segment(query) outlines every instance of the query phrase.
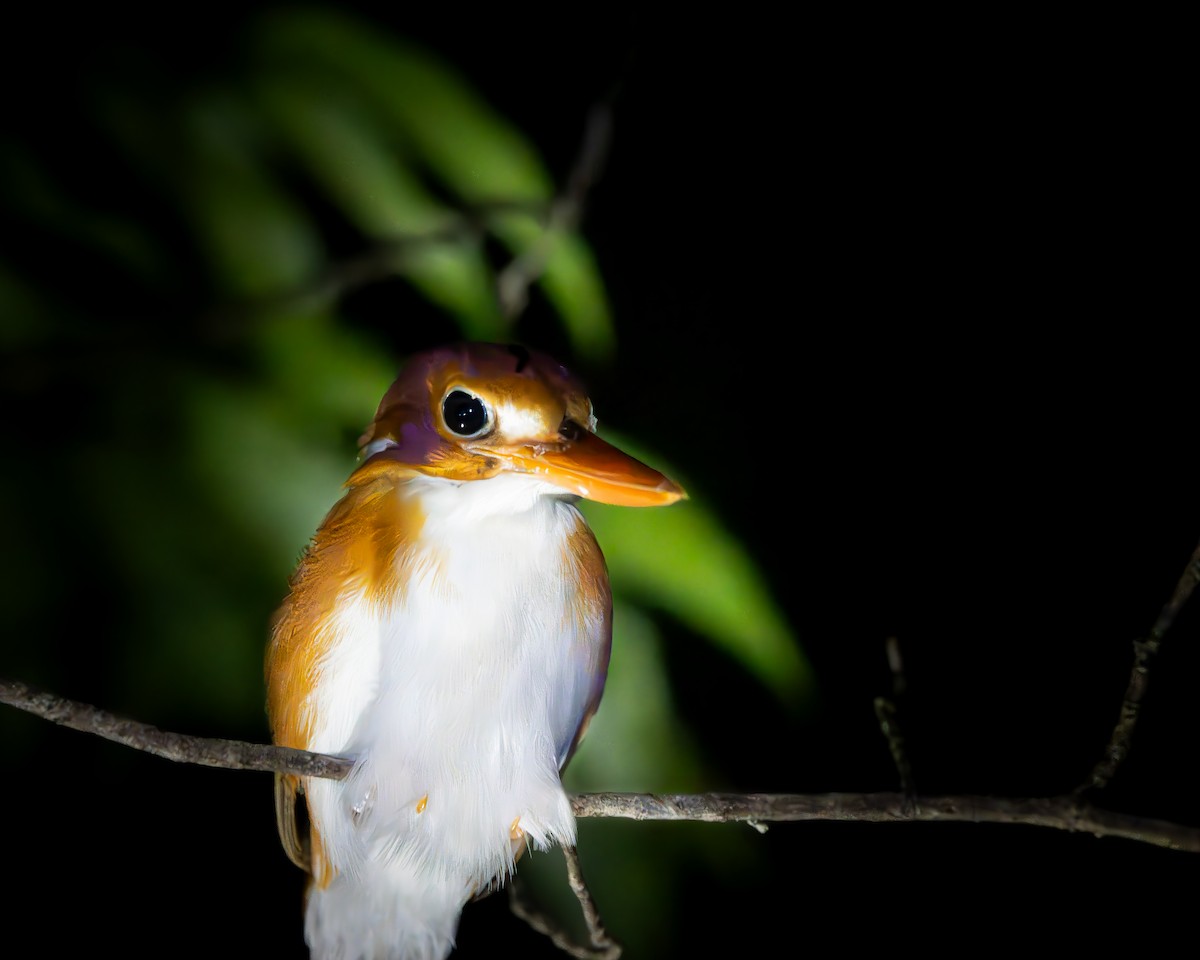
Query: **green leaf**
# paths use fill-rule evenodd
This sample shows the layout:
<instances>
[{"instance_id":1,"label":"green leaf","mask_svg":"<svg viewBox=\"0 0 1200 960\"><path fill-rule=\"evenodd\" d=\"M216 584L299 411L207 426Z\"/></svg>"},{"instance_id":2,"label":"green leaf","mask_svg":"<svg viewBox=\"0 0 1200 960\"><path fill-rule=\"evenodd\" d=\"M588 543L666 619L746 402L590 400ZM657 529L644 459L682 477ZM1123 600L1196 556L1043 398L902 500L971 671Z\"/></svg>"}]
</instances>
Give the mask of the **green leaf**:
<instances>
[{"instance_id":1,"label":"green leaf","mask_svg":"<svg viewBox=\"0 0 1200 960\"><path fill-rule=\"evenodd\" d=\"M604 282L590 247L578 233L561 234L554 244L538 282L563 319L572 347L577 353L601 360L611 359L615 352L616 336Z\"/></svg>"},{"instance_id":2,"label":"green leaf","mask_svg":"<svg viewBox=\"0 0 1200 960\"><path fill-rule=\"evenodd\" d=\"M554 187L535 151L515 128L494 111L456 72L424 49L330 10L310 9L278 13L265 20L259 36L265 52L279 63L326 71L349 80L390 117L428 168L467 202L549 200Z\"/></svg>"},{"instance_id":3,"label":"green leaf","mask_svg":"<svg viewBox=\"0 0 1200 960\"><path fill-rule=\"evenodd\" d=\"M278 187L266 169L257 136L257 117L232 95L212 94L197 98L184 113L188 163L177 181L182 188L181 200L220 286L238 296L268 296L289 292L314 277L323 254L317 233L304 209Z\"/></svg>"},{"instance_id":4,"label":"green leaf","mask_svg":"<svg viewBox=\"0 0 1200 960\"><path fill-rule=\"evenodd\" d=\"M532 215L506 214L492 218L490 224L496 234L517 257L535 256L540 258L541 266L537 281L550 302L559 311L574 352L602 361L611 359L615 351L616 334L605 285L591 248L579 233L545 229Z\"/></svg>"},{"instance_id":5,"label":"green leaf","mask_svg":"<svg viewBox=\"0 0 1200 960\"><path fill-rule=\"evenodd\" d=\"M318 429L351 430L355 436L368 424L386 388L395 377L399 361L364 336L346 328L334 317L320 313L265 313L257 328L254 348L261 366L262 380L292 432L301 432L307 442L338 444L339 434L317 434ZM345 451L353 457L355 448L347 446Z\"/></svg>"},{"instance_id":6,"label":"green leaf","mask_svg":"<svg viewBox=\"0 0 1200 960\"><path fill-rule=\"evenodd\" d=\"M332 195L365 231L386 238L445 225L447 212L422 185L422 172L467 206L536 204L547 216L555 185L532 145L451 69L429 53L394 36L382 36L332 11L283 12L269 19L261 33L262 48L283 89L271 93L272 109ZM482 214L485 224L517 258L532 254L537 260L536 281L561 317L575 352L603 359L612 357L615 337L605 284L589 247L580 234L550 229L534 215L494 212ZM403 257L399 268L433 301L457 315L468 337L498 340L512 333L498 315L492 276L485 271L481 251L466 243L454 245L430 244ZM298 87L291 76L306 77L307 86Z\"/></svg>"},{"instance_id":7,"label":"green leaf","mask_svg":"<svg viewBox=\"0 0 1200 960\"><path fill-rule=\"evenodd\" d=\"M415 245L401 253L397 269L432 301L455 317L465 338L500 342L511 335L510 326L500 313L495 295L494 276L479 247L470 244L427 243Z\"/></svg>"},{"instance_id":8,"label":"green leaf","mask_svg":"<svg viewBox=\"0 0 1200 960\"><path fill-rule=\"evenodd\" d=\"M466 336L479 339L502 339L508 330L496 299L492 271L484 255L480 238L461 228L461 215L438 200L410 166L394 132L387 130L365 104L334 83L318 83L308 74L292 75L287 71L267 76L258 87L265 112L336 206L365 234L385 245L383 260L437 305L457 318Z\"/></svg>"},{"instance_id":9,"label":"green leaf","mask_svg":"<svg viewBox=\"0 0 1200 960\"><path fill-rule=\"evenodd\" d=\"M661 636L653 621L628 603L614 604L613 644L605 692L599 708L582 743L566 772L566 783L570 790L685 792L703 787L700 753L677 716L662 648Z\"/></svg>"},{"instance_id":10,"label":"green leaf","mask_svg":"<svg viewBox=\"0 0 1200 960\"><path fill-rule=\"evenodd\" d=\"M334 84L322 82L310 75L276 71L266 75L256 87L264 113L314 177L349 218L367 234L380 240L447 230L454 222L455 214L432 195L358 97Z\"/></svg>"},{"instance_id":11,"label":"green leaf","mask_svg":"<svg viewBox=\"0 0 1200 960\"><path fill-rule=\"evenodd\" d=\"M342 494L342 485L354 467L354 451L348 448L339 452L330 447L307 442L291 411L281 406L269 391L247 389L210 381L196 384L190 392L189 433L193 446L192 470L198 483L211 493L214 502L236 525L251 543L273 557L285 575L327 511Z\"/></svg>"},{"instance_id":12,"label":"green leaf","mask_svg":"<svg viewBox=\"0 0 1200 960\"><path fill-rule=\"evenodd\" d=\"M36 342L50 340L56 319L42 293L16 272L6 263L0 260L0 317L3 321L0 325L0 347L8 349L23 347Z\"/></svg>"},{"instance_id":13,"label":"green leaf","mask_svg":"<svg viewBox=\"0 0 1200 960\"><path fill-rule=\"evenodd\" d=\"M92 247L133 272L141 279L150 277L163 267L161 251L142 226L121 213L111 213L100 208L103 202L112 202L110 197L79 199L68 199L70 184L55 183L46 169L30 151L18 143L6 147L0 161L0 190L4 202L39 226Z\"/></svg>"},{"instance_id":14,"label":"green leaf","mask_svg":"<svg viewBox=\"0 0 1200 960\"><path fill-rule=\"evenodd\" d=\"M464 335L482 340L502 340L509 330L499 309L492 273L478 237L458 229L462 216L438 200L406 162L406 158L360 101L334 92L334 86L313 83L310 77L273 76L263 81L260 94L266 113L334 204L366 235L380 242L386 264L459 322Z\"/></svg>"},{"instance_id":15,"label":"green leaf","mask_svg":"<svg viewBox=\"0 0 1200 960\"><path fill-rule=\"evenodd\" d=\"M769 593L755 561L702 501L689 500L664 508L636 509L585 502L581 504L606 556L615 593L664 610L730 654L789 705L801 704L811 692L812 673L797 641ZM638 455L634 445L622 438L617 445L676 478L678 474L662 464L660 457Z\"/></svg>"}]
</instances>

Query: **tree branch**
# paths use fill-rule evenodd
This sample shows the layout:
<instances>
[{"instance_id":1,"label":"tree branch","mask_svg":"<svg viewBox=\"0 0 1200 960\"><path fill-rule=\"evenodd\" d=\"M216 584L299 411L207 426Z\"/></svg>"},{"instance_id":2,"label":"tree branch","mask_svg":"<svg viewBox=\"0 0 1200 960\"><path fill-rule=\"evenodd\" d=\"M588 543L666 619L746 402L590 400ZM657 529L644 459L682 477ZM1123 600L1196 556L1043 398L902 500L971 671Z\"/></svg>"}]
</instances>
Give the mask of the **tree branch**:
<instances>
[{"instance_id":1,"label":"tree branch","mask_svg":"<svg viewBox=\"0 0 1200 960\"><path fill-rule=\"evenodd\" d=\"M906 798L907 807L916 807L917 795L911 762L908 757L905 739L899 723L899 704L906 691L907 686L898 639L893 636L887 638L885 646L892 677L892 698L878 697L874 701L875 712L882 733L886 740L900 779L900 785Z\"/></svg>"},{"instance_id":2,"label":"tree branch","mask_svg":"<svg viewBox=\"0 0 1200 960\"><path fill-rule=\"evenodd\" d=\"M151 725L122 718L92 706L35 690L22 683L0 679L0 701L69 728L89 733L174 761L229 769L271 771L298 775L340 779L348 774L353 764L352 760L289 748L215 738L196 737L162 731Z\"/></svg>"},{"instance_id":3,"label":"tree branch","mask_svg":"<svg viewBox=\"0 0 1200 960\"><path fill-rule=\"evenodd\" d=\"M919 808L910 808L903 793L847 794L726 794L672 795L598 793L573 796L572 805L577 817L617 817L638 820L679 820L709 822L771 822L824 821L885 823L900 822L952 822L1018 824L1089 833L1097 837L1119 837L1179 851L1200 853L1200 828L1099 809L1073 795L1038 798L1002 798L978 796L921 796Z\"/></svg>"},{"instance_id":4,"label":"tree branch","mask_svg":"<svg viewBox=\"0 0 1200 960\"><path fill-rule=\"evenodd\" d=\"M1113 777L1128 754L1134 731L1140 715L1141 705L1148 687L1150 663L1159 650L1163 638L1200 581L1200 545L1198 545L1185 568L1171 597L1163 607L1148 636L1134 641L1134 663L1116 724L1102 758L1093 768L1087 780L1076 789L1077 793L1103 789Z\"/></svg>"},{"instance_id":5,"label":"tree branch","mask_svg":"<svg viewBox=\"0 0 1200 960\"><path fill-rule=\"evenodd\" d=\"M964 822L1030 825L1103 836L1113 836L1192 853L1200 852L1200 828L1102 810L1074 795L1040 798L996 798L976 796L922 796L916 809L900 793L799 795L793 794L726 794L670 795L599 793L573 796L572 803L577 817L604 817L643 820L684 820L708 822L772 822L821 820L847 822ZM92 733L173 761L233 769L271 771L341 780L353 766L349 759L275 746L165 732L147 724L127 720L85 704L33 690L24 684L0 679L0 701L76 730Z\"/></svg>"},{"instance_id":6,"label":"tree branch","mask_svg":"<svg viewBox=\"0 0 1200 960\"><path fill-rule=\"evenodd\" d=\"M497 275L496 284L499 302L504 315L511 320L520 315L528 303L529 288L541 275L559 237L577 228L582 219L588 193L600 176L608 154L613 122L611 105L603 102L594 106L588 116L583 143L564 192L557 196L552 204L546 229L534 244L513 260Z\"/></svg>"},{"instance_id":7,"label":"tree branch","mask_svg":"<svg viewBox=\"0 0 1200 960\"><path fill-rule=\"evenodd\" d=\"M866 794L733 794L665 795L601 793L573 796L572 805L577 817L616 817L640 820L742 821L755 825L771 821L948 822L1019 824L1118 837L1180 851L1200 853L1200 828L1104 810L1083 799L1087 788L1104 786L1125 756L1145 690L1146 664L1200 580L1200 550L1198 546L1146 639L1135 642L1135 662L1122 710L1104 760L1093 771L1091 782L1070 795L1038 798L1003 798L972 796L923 797L914 805L911 792ZM170 760L231 769L248 769L336 779L346 777L353 765L353 760L276 746L167 733L147 724L121 718L89 705L37 691L24 684L0 679L0 701L73 729L94 734ZM896 694L903 693L903 675L896 648L890 647ZM880 719L892 722L894 709Z\"/></svg>"}]
</instances>

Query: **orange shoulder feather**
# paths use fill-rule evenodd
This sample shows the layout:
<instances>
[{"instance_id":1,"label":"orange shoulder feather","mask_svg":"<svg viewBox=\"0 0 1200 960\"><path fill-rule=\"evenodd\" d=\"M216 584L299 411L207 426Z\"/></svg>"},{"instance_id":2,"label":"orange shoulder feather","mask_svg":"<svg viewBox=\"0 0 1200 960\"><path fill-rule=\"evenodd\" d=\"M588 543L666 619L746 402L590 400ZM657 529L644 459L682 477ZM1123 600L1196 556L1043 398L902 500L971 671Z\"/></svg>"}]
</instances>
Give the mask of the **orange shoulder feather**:
<instances>
[{"instance_id":1,"label":"orange shoulder feather","mask_svg":"<svg viewBox=\"0 0 1200 960\"><path fill-rule=\"evenodd\" d=\"M274 618L265 662L269 719L275 743L307 750L314 727L309 704L323 662L335 637L332 625L339 600L349 595L392 596L400 589L402 569L406 559L404 548L419 532L425 518L415 500L401 496L403 481L412 474L398 465L386 462L365 464L350 477L347 492L324 519L289 582L289 592Z\"/></svg>"}]
</instances>

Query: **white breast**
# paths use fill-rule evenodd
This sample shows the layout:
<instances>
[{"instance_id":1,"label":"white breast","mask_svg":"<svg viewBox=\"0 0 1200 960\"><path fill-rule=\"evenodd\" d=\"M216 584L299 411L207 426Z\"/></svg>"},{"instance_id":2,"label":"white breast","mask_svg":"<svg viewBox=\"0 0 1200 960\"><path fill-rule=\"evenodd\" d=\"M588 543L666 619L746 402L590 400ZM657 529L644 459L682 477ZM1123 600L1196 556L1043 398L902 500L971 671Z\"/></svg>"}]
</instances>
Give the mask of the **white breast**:
<instances>
[{"instance_id":1,"label":"white breast","mask_svg":"<svg viewBox=\"0 0 1200 960\"><path fill-rule=\"evenodd\" d=\"M357 756L359 763L347 782L310 784L310 800L331 864L343 875L371 874L381 864L402 864L406 872L468 893L512 869L512 831L519 827L536 846L574 842L574 822L558 773L587 702L604 642L604 611L585 608L564 567L568 540L584 522L573 505L528 477L503 476L461 485L421 478L401 495L417 496L428 519L414 548L413 576L397 596L381 602L354 595L339 603L334 642L316 695L318 720L312 748ZM350 706L332 707L335 696Z\"/></svg>"}]
</instances>

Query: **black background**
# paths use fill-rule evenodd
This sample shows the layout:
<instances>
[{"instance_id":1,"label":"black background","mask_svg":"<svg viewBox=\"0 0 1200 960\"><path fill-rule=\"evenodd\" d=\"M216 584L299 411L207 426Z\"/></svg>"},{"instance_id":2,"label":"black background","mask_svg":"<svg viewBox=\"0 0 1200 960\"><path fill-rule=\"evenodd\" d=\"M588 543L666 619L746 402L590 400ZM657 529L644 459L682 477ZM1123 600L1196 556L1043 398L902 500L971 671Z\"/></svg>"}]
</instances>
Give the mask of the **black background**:
<instances>
[{"instance_id":1,"label":"black background","mask_svg":"<svg viewBox=\"0 0 1200 960\"><path fill-rule=\"evenodd\" d=\"M631 426L689 472L691 496L711 502L760 561L815 669L820 701L804 718L783 716L747 675L679 628L666 627L677 703L729 791L892 791L897 783L871 704L891 688L882 641L900 637L910 684L901 715L921 792L1030 796L1070 791L1100 758L1128 680L1133 640L1148 631L1200 537L1196 492L1194 203L1178 24L1122 21L793 15L785 19L552 15L516 23L520 10L477 14L369 10L379 23L439 49L539 146L558 177L571 168L589 107L616 91L614 148L585 220L614 300L619 340L617 371L588 370L601 420ZM679 957L726 944L739 955L784 955L825 946L961 953L997 945L1084 949L1189 933L1197 882L1195 856L1122 841L1017 826L778 824L762 837L743 826L628 825L650 844L665 831L729 831L769 852L769 870L683 882L690 920L676 931ZM56 954L300 956L300 875L279 855L262 776L176 766L62 730L49 756L5 758L9 931ZM49 123L107 51L122 45L188 71L215 70L237 35L237 16L186 7L156 20L109 14L10 28L5 103L10 116ZM1116 809L1195 825L1197 612L1185 612L1156 663L1133 754L1102 800ZM466 911L459 954L556 955L493 898ZM365 290L348 306L353 321L375 329L392 289ZM534 306L529 329L565 349ZM433 322L415 337L433 342L446 333ZM410 328L395 349L418 347Z\"/></svg>"}]
</instances>

